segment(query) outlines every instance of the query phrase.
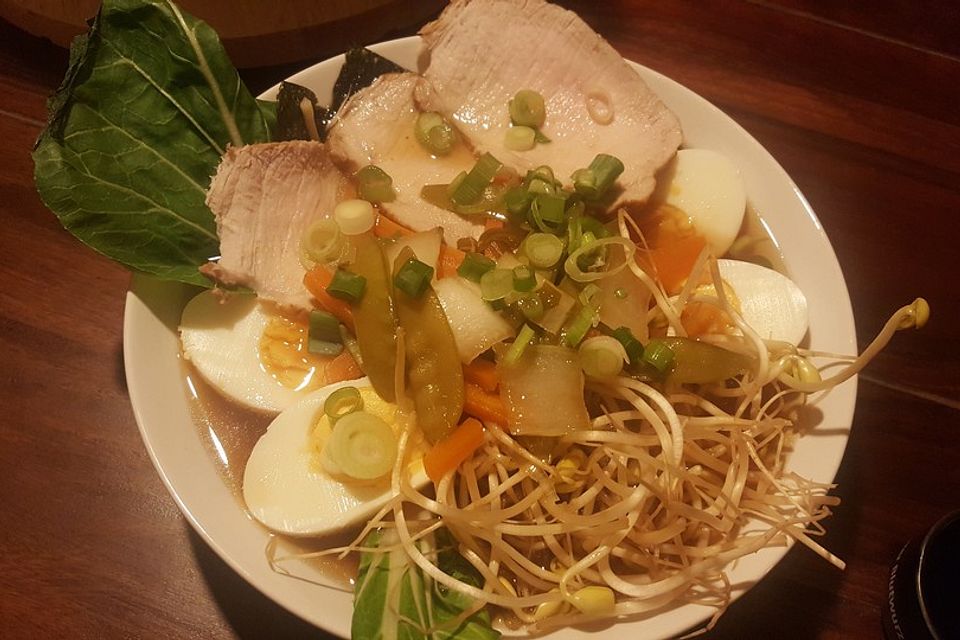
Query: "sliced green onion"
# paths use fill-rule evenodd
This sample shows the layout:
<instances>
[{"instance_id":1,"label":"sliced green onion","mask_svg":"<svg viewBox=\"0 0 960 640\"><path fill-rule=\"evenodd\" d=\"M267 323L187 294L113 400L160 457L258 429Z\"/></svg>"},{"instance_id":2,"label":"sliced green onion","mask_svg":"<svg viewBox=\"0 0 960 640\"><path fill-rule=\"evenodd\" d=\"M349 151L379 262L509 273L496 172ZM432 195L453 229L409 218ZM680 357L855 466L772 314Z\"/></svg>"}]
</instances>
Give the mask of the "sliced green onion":
<instances>
[{"instance_id":1,"label":"sliced green onion","mask_svg":"<svg viewBox=\"0 0 960 640\"><path fill-rule=\"evenodd\" d=\"M553 141L545 135L538 127L535 131L535 142L538 144L548 144Z\"/></svg>"},{"instance_id":2,"label":"sliced green onion","mask_svg":"<svg viewBox=\"0 0 960 640\"><path fill-rule=\"evenodd\" d=\"M556 195L562 186L556 179L553 171L548 165L542 165L534 169L528 171L524 179L523 183L529 193L533 194L544 193Z\"/></svg>"},{"instance_id":3,"label":"sliced green onion","mask_svg":"<svg viewBox=\"0 0 960 640\"><path fill-rule=\"evenodd\" d=\"M410 297L416 298L422 295L426 290L429 285L434 273L434 268L424 263L413 257L411 257L403 264L394 277L393 282L396 287Z\"/></svg>"},{"instance_id":4,"label":"sliced green onion","mask_svg":"<svg viewBox=\"0 0 960 640\"><path fill-rule=\"evenodd\" d=\"M592 190L596 190L596 176L592 170L584 168L576 170L571 176L574 188L577 192L586 195Z\"/></svg>"},{"instance_id":5,"label":"sliced green onion","mask_svg":"<svg viewBox=\"0 0 960 640\"><path fill-rule=\"evenodd\" d=\"M460 276L468 280L479 283L483 275L489 271L495 268L496 264L494 261L480 253L471 252L466 254L457 271Z\"/></svg>"},{"instance_id":6,"label":"sliced green onion","mask_svg":"<svg viewBox=\"0 0 960 640\"><path fill-rule=\"evenodd\" d=\"M536 144L536 131L530 127L517 125L507 129L504 140L504 145L507 149L520 152L529 150L534 148Z\"/></svg>"},{"instance_id":7,"label":"sliced green onion","mask_svg":"<svg viewBox=\"0 0 960 640\"><path fill-rule=\"evenodd\" d=\"M596 336L583 341L579 348L579 353L581 366L586 375L596 378L610 378L619 374L628 359L628 355L620 342L615 338L608 336Z\"/></svg>"},{"instance_id":8,"label":"sliced green onion","mask_svg":"<svg viewBox=\"0 0 960 640\"><path fill-rule=\"evenodd\" d=\"M589 330L596 325L599 320L597 310L590 306L582 306L576 314L563 330L564 336L564 342L571 347L577 347L584 338Z\"/></svg>"},{"instance_id":9,"label":"sliced green onion","mask_svg":"<svg viewBox=\"0 0 960 640\"><path fill-rule=\"evenodd\" d=\"M630 364L636 364L640 363L644 352L644 348L642 344L633 334L629 328L625 327L620 327L611 332L611 336L621 343L628 357Z\"/></svg>"},{"instance_id":10,"label":"sliced green onion","mask_svg":"<svg viewBox=\"0 0 960 640\"><path fill-rule=\"evenodd\" d=\"M596 199L602 197L624 171L624 164L617 158L607 154L598 154L593 160L587 169L581 169L574 172L572 178L576 192L590 199Z\"/></svg>"},{"instance_id":11,"label":"sliced green onion","mask_svg":"<svg viewBox=\"0 0 960 640\"><path fill-rule=\"evenodd\" d=\"M425 112L418 115L414 129L415 137L422 146L433 154L441 156L449 154L457 140L456 132L450 124L439 114L435 112Z\"/></svg>"},{"instance_id":12,"label":"sliced green onion","mask_svg":"<svg viewBox=\"0 0 960 640\"><path fill-rule=\"evenodd\" d=\"M603 260L606 254L601 247L590 248L595 243L597 239L591 231L586 231L581 235L580 248L585 249L580 252L577 262L579 268L584 271L590 271L603 266Z\"/></svg>"},{"instance_id":13,"label":"sliced green onion","mask_svg":"<svg viewBox=\"0 0 960 640\"><path fill-rule=\"evenodd\" d=\"M534 90L525 89L517 92L509 102L509 113L513 124L536 128L540 127L544 124L546 116L544 99L542 95Z\"/></svg>"},{"instance_id":14,"label":"sliced green onion","mask_svg":"<svg viewBox=\"0 0 960 640\"><path fill-rule=\"evenodd\" d=\"M324 264L332 262L341 256L344 244L342 234L337 222L333 219L325 218L311 224L303 235L300 242L300 256L302 265L307 269L311 268L317 264Z\"/></svg>"},{"instance_id":15,"label":"sliced green onion","mask_svg":"<svg viewBox=\"0 0 960 640\"><path fill-rule=\"evenodd\" d=\"M452 198L454 193L456 192L467 177L468 173L467 171L461 171L449 184L446 188L446 194L448 199Z\"/></svg>"},{"instance_id":16,"label":"sliced green onion","mask_svg":"<svg viewBox=\"0 0 960 640\"><path fill-rule=\"evenodd\" d=\"M508 190L504 196L504 205L510 215L519 218L525 218L534 196L521 187L515 187Z\"/></svg>"},{"instance_id":17,"label":"sliced green onion","mask_svg":"<svg viewBox=\"0 0 960 640\"><path fill-rule=\"evenodd\" d=\"M557 186L552 182L543 179L538 177L536 177L529 181L527 188L528 193L535 195L540 194L556 195L558 190Z\"/></svg>"},{"instance_id":18,"label":"sliced green onion","mask_svg":"<svg viewBox=\"0 0 960 640\"><path fill-rule=\"evenodd\" d=\"M644 350L643 357L644 362L654 367L661 375L667 373L674 366L675 355L672 349L663 341L657 339L653 339L649 341Z\"/></svg>"},{"instance_id":19,"label":"sliced green onion","mask_svg":"<svg viewBox=\"0 0 960 640\"><path fill-rule=\"evenodd\" d=\"M323 311L315 310L310 312L309 317L308 342L308 352L331 356L340 354L343 349L342 339L340 333L338 320L331 314Z\"/></svg>"},{"instance_id":20,"label":"sliced green onion","mask_svg":"<svg viewBox=\"0 0 960 640\"><path fill-rule=\"evenodd\" d=\"M539 269L548 269L554 266L559 260L563 252L563 242L553 234L545 233L532 233L524 240L523 247L523 252L529 260L532 266Z\"/></svg>"},{"instance_id":21,"label":"sliced green onion","mask_svg":"<svg viewBox=\"0 0 960 640\"><path fill-rule=\"evenodd\" d=\"M330 283L326 288L327 293L334 297L354 304L360 301L365 290L366 284L366 278L360 275L354 274L343 269L337 269Z\"/></svg>"},{"instance_id":22,"label":"sliced green onion","mask_svg":"<svg viewBox=\"0 0 960 640\"><path fill-rule=\"evenodd\" d=\"M374 203L385 202L391 202L397 197L392 185L392 179L389 175L376 165L367 165L359 170L356 175L358 182L358 192L361 199Z\"/></svg>"},{"instance_id":23,"label":"sliced green onion","mask_svg":"<svg viewBox=\"0 0 960 640\"><path fill-rule=\"evenodd\" d=\"M326 468L358 480L371 480L384 476L393 469L397 456L397 438L391 427L383 419L364 411L354 411L337 420L329 437L324 446L321 459Z\"/></svg>"},{"instance_id":24,"label":"sliced green onion","mask_svg":"<svg viewBox=\"0 0 960 640\"><path fill-rule=\"evenodd\" d=\"M541 231L548 232L559 228L562 226L565 216L565 207L566 199L560 196L548 194L537 194L531 205L530 214L533 220L533 224Z\"/></svg>"},{"instance_id":25,"label":"sliced green onion","mask_svg":"<svg viewBox=\"0 0 960 640\"><path fill-rule=\"evenodd\" d=\"M484 190L491 182L503 164L489 153L485 153L478 160L475 165L452 192L450 197L454 204L461 205L472 204L481 198Z\"/></svg>"},{"instance_id":26,"label":"sliced green onion","mask_svg":"<svg viewBox=\"0 0 960 640\"><path fill-rule=\"evenodd\" d=\"M535 336L534 330L528 325L524 324L515 340L511 345L504 357L504 364L511 365L517 362Z\"/></svg>"},{"instance_id":27,"label":"sliced green onion","mask_svg":"<svg viewBox=\"0 0 960 640\"><path fill-rule=\"evenodd\" d=\"M524 293L532 291L536 286L536 276L532 268L526 265L519 265L513 269L513 289L518 292Z\"/></svg>"},{"instance_id":28,"label":"sliced green onion","mask_svg":"<svg viewBox=\"0 0 960 640\"><path fill-rule=\"evenodd\" d=\"M601 293L600 287L593 283L589 283L579 292L578 299L581 305L597 308L599 305L597 296Z\"/></svg>"},{"instance_id":29,"label":"sliced green onion","mask_svg":"<svg viewBox=\"0 0 960 640\"><path fill-rule=\"evenodd\" d=\"M501 300L513 291L513 271L508 269L495 268L486 272L480 279L481 296L484 300L489 302Z\"/></svg>"},{"instance_id":30,"label":"sliced green onion","mask_svg":"<svg viewBox=\"0 0 960 640\"><path fill-rule=\"evenodd\" d=\"M349 414L363 409L363 402L362 397L358 389L352 386L346 386L334 391L329 395L324 404L324 411L333 426L339 419Z\"/></svg>"},{"instance_id":31,"label":"sliced green onion","mask_svg":"<svg viewBox=\"0 0 960 640\"><path fill-rule=\"evenodd\" d=\"M608 237L612 235L610 231L605 227L601 221L593 217L585 215L580 219L581 228L584 233L589 232L592 234L593 238L598 239Z\"/></svg>"},{"instance_id":32,"label":"sliced green onion","mask_svg":"<svg viewBox=\"0 0 960 640\"><path fill-rule=\"evenodd\" d=\"M534 294L521 297L517 300L516 305L526 319L535 322L542 319L545 313L545 306L539 295Z\"/></svg>"},{"instance_id":33,"label":"sliced green onion","mask_svg":"<svg viewBox=\"0 0 960 640\"><path fill-rule=\"evenodd\" d=\"M356 235L364 233L372 228L376 221L376 214L371 203L364 199L350 199L338 203L334 209L333 217L340 230L347 235Z\"/></svg>"},{"instance_id":34,"label":"sliced green onion","mask_svg":"<svg viewBox=\"0 0 960 640\"><path fill-rule=\"evenodd\" d=\"M588 244L582 243L578 249L569 254L564 264L565 271L570 278L577 282L590 282L614 275L627 267L634 258L636 246L631 240L617 235L598 239ZM624 259L618 264L613 265L602 271L583 271L578 262L580 257L586 253L594 251L611 244L619 244L623 247Z\"/></svg>"},{"instance_id":35,"label":"sliced green onion","mask_svg":"<svg viewBox=\"0 0 960 640\"><path fill-rule=\"evenodd\" d=\"M571 253L580 248L582 239L582 227L581 220L582 216L574 213L568 218L567 231L567 250Z\"/></svg>"}]
</instances>

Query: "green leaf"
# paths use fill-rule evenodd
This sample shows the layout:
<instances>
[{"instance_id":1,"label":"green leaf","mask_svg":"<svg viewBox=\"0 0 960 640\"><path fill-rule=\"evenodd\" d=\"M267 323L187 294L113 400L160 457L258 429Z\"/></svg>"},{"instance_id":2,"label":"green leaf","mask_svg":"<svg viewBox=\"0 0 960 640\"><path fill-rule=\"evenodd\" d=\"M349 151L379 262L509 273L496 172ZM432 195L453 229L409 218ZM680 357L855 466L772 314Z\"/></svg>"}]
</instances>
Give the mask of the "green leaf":
<instances>
[{"instance_id":1,"label":"green leaf","mask_svg":"<svg viewBox=\"0 0 960 640\"><path fill-rule=\"evenodd\" d=\"M70 64L63 83L49 102L50 119L34 150L35 180L41 198L70 232L97 251L131 268L171 280L210 285L196 268L219 253L214 218L205 204L205 191L227 145L239 145L270 140L267 116L240 81L215 32L206 24L182 12L171 2L136 0L106 0L87 34L77 38L72 46Z\"/></svg>"},{"instance_id":2,"label":"green leaf","mask_svg":"<svg viewBox=\"0 0 960 640\"><path fill-rule=\"evenodd\" d=\"M362 553L356 586L351 635L355 640L383 640L395 638L402 640L496 640L501 635L492 628L488 611L482 609L454 627L455 620L474 605L471 598L437 583L419 569L398 545L399 539L395 530L371 531L363 545L377 550ZM469 585L478 587L482 585L482 577L456 550L455 540L446 530L440 529L435 535L424 538L417 544L426 557L436 557L437 566L444 572Z\"/></svg>"}]
</instances>

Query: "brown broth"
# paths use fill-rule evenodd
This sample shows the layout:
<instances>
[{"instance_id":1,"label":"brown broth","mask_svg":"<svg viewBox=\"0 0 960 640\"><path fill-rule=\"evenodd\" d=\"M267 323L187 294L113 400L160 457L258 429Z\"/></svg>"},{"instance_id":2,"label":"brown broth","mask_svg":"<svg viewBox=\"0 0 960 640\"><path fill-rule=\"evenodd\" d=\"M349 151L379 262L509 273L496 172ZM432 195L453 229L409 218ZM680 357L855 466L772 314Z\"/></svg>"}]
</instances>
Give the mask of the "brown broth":
<instances>
[{"instance_id":1,"label":"brown broth","mask_svg":"<svg viewBox=\"0 0 960 640\"><path fill-rule=\"evenodd\" d=\"M204 444L222 477L236 499L243 507L242 484L246 462L253 448L272 420L271 416L246 409L228 400L202 379L182 357L184 379L187 386L191 416Z\"/></svg>"},{"instance_id":2,"label":"brown broth","mask_svg":"<svg viewBox=\"0 0 960 640\"><path fill-rule=\"evenodd\" d=\"M754 207L749 203L738 235L726 257L755 263L772 268L784 275L789 275L781 252L777 242L766 223Z\"/></svg>"},{"instance_id":3,"label":"brown broth","mask_svg":"<svg viewBox=\"0 0 960 640\"><path fill-rule=\"evenodd\" d=\"M271 415L263 414L240 406L224 397L200 377L185 359L180 357L184 380L192 419L210 456L225 483L242 509L247 510L243 497L243 477L247 461L254 447L273 419ZM273 534L279 541L277 556L305 554L348 545L357 532L352 530L337 535L320 538L298 538ZM358 567L358 554L352 553L340 560L336 555L310 559L310 563L339 588L352 589Z\"/></svg>"}]
</instances>

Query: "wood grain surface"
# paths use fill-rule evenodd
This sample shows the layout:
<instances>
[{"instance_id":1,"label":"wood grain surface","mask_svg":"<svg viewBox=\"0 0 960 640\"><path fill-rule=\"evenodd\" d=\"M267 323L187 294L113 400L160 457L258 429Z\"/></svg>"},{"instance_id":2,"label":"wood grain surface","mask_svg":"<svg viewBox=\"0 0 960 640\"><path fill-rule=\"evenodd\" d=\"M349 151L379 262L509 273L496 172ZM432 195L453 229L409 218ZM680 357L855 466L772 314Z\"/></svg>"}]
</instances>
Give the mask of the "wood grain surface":
<instances>
[{"instance_id":1,"label":"wood grain surface","mask_svg":"<svg viewBox=\"0 0 960 640\"><path fill-rule=\"evenodd\" d=\"M921 294L931 303L932 319L923 331L900 334L860 379L857 413L836 491L843 501L827 524L826 546L849 563L840 573L805 549L795 549L757 586L731 608L708 638L878 638L889 565L902 545L960 503L960 291L957 244L960 239L960 14L954 1L845 3L812 0L594 1L566 2L625 56L660 71L707 98L737 120L779 160L812 204L835 248L851 294L861 346L865 345L894 309ZM66 52L0 21L0 550L0 636L7 638L265 638L326 637L247 586L190 528L158 478L140 441L125 387L120 336L128 272L75 241L43 206L34 190L30 149L45 120L45 100L63 77ZM291 72L291 67L272 67L243 74L254 94Z\"/></svg>"}]
</instances>

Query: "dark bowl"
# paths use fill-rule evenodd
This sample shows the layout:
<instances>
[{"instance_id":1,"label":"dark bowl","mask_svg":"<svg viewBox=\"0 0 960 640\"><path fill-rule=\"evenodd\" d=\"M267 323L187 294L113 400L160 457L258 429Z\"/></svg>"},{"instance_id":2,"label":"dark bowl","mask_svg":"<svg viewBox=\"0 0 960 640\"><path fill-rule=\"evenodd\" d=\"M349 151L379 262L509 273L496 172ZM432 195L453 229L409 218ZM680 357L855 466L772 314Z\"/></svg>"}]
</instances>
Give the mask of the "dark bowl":
<instances>
[{"instance_id":1,"label":"dark bowl","mask_svg":"<svg viewBox=\"0 0 960 640\"><path fill-rule=\"evenodd\" d=\"M883 616L884 631L888 640L960 640L960 586L960 510L946 515L933 526L922 539L911 540L903 547L892 565L888 587L888 597Z\"/></svg>"}]
</instances>

